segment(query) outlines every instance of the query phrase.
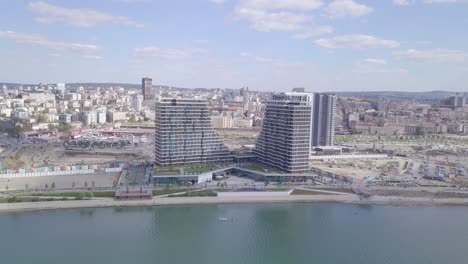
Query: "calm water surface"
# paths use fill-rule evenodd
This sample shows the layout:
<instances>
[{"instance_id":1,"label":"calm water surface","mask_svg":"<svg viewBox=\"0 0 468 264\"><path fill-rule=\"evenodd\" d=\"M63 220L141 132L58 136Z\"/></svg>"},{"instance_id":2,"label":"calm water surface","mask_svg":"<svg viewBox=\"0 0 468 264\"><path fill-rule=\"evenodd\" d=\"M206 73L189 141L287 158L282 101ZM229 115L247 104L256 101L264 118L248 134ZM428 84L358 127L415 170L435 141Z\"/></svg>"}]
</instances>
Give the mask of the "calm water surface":
<instances>
[{"instance_id":1,"label":"calm water surface","mask_svg":"<svg viewBox=\"0 0 468 264\"><path fill-rule=\"evenodd\" d=\"M286 263L357 263L361 264L388 263L402 264L455 263L468 264L468 207L407 207L347 205L328 203L320 204L222 205L183 206L113 209L115 208L48 211L7 214L0 214L0 263L29 263L39 264L62 263L74 264L91 263L137 264L142 263L217 263ZM218 221L218 217L225 217L230 221Z\"/></svg>"}]
</instances>

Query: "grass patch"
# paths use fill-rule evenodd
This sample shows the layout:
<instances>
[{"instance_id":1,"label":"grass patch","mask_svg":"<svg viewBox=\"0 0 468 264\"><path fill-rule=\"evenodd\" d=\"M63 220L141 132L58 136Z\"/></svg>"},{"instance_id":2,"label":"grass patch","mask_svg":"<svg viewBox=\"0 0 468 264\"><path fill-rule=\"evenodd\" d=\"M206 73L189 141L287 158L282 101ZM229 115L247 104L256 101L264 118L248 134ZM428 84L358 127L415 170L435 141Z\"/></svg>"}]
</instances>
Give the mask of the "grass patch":
<instances>
[{"instance_id":1,"label":"grass patch","mask_svg":"<svg viewBox=\"0 0 468 264\"><path fill-rule=\"evenodd\" d=\"M199 174L211 171L217 168L209 166L207 166L205 167L200 167L184 168L185 172L192 174Z\"/></svg>"},{"instance_id":2,"label":"grass patch","mask_svg":"<svg viewBox=\"0 0 468 264\"><path fill-rule=\"evenodd\" d=\"M172 167L159 167L154 170L154 174L157 175L176 175L180 174L180 168Z\"/></svg>"},{"instance_id":3,"label":"grass patch","mask_svg":"<svg viewBox=\"0 0 468 264\"><path fill-rule=\"evenodd\" d=\"M73 192L53 193L42 193L30 194L30 196L37 196L42 197L40 196L57 197L70 197L74 198L79 197L85 197L83 198L90 197L88 198L94 197L98 197L103 198L107 197L111 198L114 197L115 192L111 191L99 192L91 192L87 191L89 192Z\"/></svg>"},{"instance_id":4,"label":"grass patch","mask_svg":"<svg viewBox=\"0 0 468 264\"><path fill-rule=\"evenodd\" d=\"M267 172L266 170L260 167L254 165L250 165L243 168L245 168L245 169L254 171L263 172Z\"/></svg>"},{"instance_id":5,"label":"grass patch","mask_svg":"<svg viewBox=\"0 0 468 264\"><path fill-rule=\"evenodd\" d=\"M104 198L106 197L113 198L115 194L115 192L111 191L107 191L109 192L93 192L93 196L96 197L100 197Z\"/></svg>"},{"instance_id":6,"label":"grass patch","mask_svg":"<svg viewBox=\"0 0 468 264\"><path fill-rule=\"evenodd\" d=\"M200 191L190 191L182 194L174 195L169 195L169 197L216 197L217 195L217 193L211 190L204 190Z\"/></svg>"},{"instance_id":7,"label":"grass patch","mask_svg":"<svg viewBox=\"0 0 468 264\"><path fill-rule=\"evenodd\" d=\"M167 195L170 194L182 192L186 192L188 190L186 189L156 189L158 190L153 190L153 196Z\"/></svg>"},{"instance_id":8,"label":"grass patch","mask_svg":"<svg viewBox=\"0 0 468 264\"><path fill-rule=\"evenodd\" d=\"M271 189L266 189L266 191L271 192L282 192L291 190L291 188L273 188Z\"/></svg>"},{"instance_id":9,"label":"grass patch","mask_svg":"<svg viewBox=\"0 0 468 264\"><path fill-rule=\"evenodd\" d=\"M345 193L349 193L353 194L354 193L351 188L316 188L316 190L320 190L329 191Z\"/></svg>"},{"instance_id":10,"label":"grass patch","mask_svg":"<svg viewBox=\"0 0 468 264\"><path fill-rule=\"evenodd\" d=\"M327 193L318 191L310 190L305 190L295 189L289 194L292 195L332 195L331 193Z\"/></svg>"},{"instance_id":11,"label":"grass patch","mask_svg":"<svg viewBox=\"0 0 468 264\"><path fill-rule=\"evenodd\" d=\"M35 202L54 201L58 201L69 200L67 199L46 198L34 197L25 197L11 196L13 197L4 198L0 198L0 203L14 203L31 202Z\"/></svg>"}]
</instances>

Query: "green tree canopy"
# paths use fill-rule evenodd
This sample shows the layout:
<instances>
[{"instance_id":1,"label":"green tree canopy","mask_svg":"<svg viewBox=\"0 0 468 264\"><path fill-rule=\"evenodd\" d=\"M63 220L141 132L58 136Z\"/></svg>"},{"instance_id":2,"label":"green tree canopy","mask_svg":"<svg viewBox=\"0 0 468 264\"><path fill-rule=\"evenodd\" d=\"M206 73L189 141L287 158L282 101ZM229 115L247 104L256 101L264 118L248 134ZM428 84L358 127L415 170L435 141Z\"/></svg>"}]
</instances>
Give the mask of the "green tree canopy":
<instances>
[{"instance_id":1,"label":"green tree canopy","mask_svg":"<svg viewBox=\"0 0 468 264\"><path fill-rule=\"evenodd\" d=\"M421 125L418 125L416 128L416 134L420 136L422 136L426 135L426 131L427 132L425 127Z\"/></svg>"}]
</instances>

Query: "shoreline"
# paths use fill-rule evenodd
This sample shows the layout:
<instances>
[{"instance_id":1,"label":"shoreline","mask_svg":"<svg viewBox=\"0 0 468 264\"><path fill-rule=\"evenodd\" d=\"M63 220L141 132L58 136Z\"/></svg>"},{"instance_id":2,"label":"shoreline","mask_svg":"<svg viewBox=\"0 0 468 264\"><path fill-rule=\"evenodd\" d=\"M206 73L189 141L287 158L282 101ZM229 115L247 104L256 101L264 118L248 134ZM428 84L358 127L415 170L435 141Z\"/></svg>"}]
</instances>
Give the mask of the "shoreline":
<instances>
[{"instance_id":1,"label":"shoreline","mask_svg":"<svg viewBox=\"0 0 468 264\"><path fill-rule=\"evenodd\" d=\"M157 197L150 200L126 201L120 201L112 199L81 200L63 201L38 202L8 203L0 204L0 213L23 212L46 210L79 209L91 208L148 207L172 205L192 205L215 204L254 204L297 203L338 203L345 204L378 205L407 206L468 206L468 198L414 198L394 196L374 196L370 198L361 200L357 195L349 194L343 194L341 195L303 195L279 197L177 197L165 198Z\"/></svg>"}]
</instances>

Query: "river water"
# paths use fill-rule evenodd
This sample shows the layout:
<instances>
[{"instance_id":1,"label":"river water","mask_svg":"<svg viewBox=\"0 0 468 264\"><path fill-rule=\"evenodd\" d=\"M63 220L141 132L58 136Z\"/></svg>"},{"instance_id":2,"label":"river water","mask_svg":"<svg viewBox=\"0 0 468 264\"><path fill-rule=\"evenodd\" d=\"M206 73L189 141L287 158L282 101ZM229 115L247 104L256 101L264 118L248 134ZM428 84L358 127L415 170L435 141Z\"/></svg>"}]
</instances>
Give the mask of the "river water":
<instances>
[{"instance_id":1,"label":"river water","mask_svg":"<svg viewBox=\"0 0 468 264\"><path fill-rule=\"evenodd\" d=\"M131 264L148 263L204 263L279 263L283 264L306 263L343 263L376 264L391 263L400 264L457 263L468 264L468 207L406 207L363 205L349 205L330 203L298 203L288 204L210 205L127 208L82 209L0 214L0 263L68 264L97 263ZM219 218L228 218L220 222Z\"/></svg>"}]
</instances>

